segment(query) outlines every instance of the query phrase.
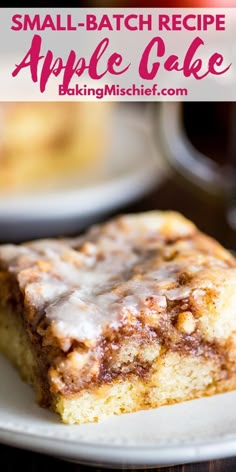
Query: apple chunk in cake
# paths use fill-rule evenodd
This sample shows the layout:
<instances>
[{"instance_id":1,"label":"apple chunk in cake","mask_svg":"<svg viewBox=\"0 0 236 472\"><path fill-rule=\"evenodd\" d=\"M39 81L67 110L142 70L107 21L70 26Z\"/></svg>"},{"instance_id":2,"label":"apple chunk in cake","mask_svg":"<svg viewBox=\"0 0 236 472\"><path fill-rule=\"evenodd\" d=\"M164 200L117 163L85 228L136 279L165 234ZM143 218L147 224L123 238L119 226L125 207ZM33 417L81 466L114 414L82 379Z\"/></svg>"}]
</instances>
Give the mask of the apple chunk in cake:
<instances>
[{"instance_id":1,"label":"apple chunk in cake","mask_svg":"<svg viewBox=\"0 0 236 472\"><path fill-rule=\"evenodd\" d=\"M25 379L34 386L39 403L59 413L64 423L81 423L99 420L106 416L145 409L236 389L236 263L234 257L214 240L201 233L193 224L177 213L169 212L149 212L144 214L122 216L89 230L84 236L71 239L40 240L19 245L1 245L0 250L0 349L18 368Z\"/></svg>"}]
</instances>

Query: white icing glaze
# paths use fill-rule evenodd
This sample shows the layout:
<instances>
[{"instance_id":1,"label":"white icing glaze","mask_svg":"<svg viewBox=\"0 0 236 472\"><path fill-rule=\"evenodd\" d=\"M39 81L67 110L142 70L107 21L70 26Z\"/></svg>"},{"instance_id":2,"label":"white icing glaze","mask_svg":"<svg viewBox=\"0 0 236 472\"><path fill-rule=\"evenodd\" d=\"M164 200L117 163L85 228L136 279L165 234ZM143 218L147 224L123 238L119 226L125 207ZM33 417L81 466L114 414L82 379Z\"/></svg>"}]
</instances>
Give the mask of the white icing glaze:
<instances>
[{"instance_id":1,"label":"white icing glaze","mask_svg":"<svg viewBox=\"0 0 236 472\"><path fill-rule=\"evenodd\" d=\"M196 240L192 237L196 231L195 227L182 218L159 213L152 213L148 215L124 217L91 230L85 237L68 240L47 240L34 242L21 246L7 245L0 247L0 259L10 271L15 273L28 306L32 305L45 313L45 320L56 338L95 342L107 326L117 330L121 324L127 323L144 312L153 311L158 314L166 310L168 301L178 302L189 298L192 292L196 295L203 292L206 286L199 276L206 268L228 270L227 262L203 251ZM175 244L166 247L164 236L176 238L186 237ZM186 272L190 277L184 285L179 284L179 276ZM208 288L212 286L208 276ZM170 254L175 254L172 261ZM67 349L71 343L66 342Z\"/></svg>"},{"instance_id":2,"label":"white icing glaze","mask_svg":"<svg viewBox=\"0 0 236 472\"><path fill-rule=\"evenodd\" d=\"M49 282L35 282L26 286L25 291L25 297L31 304L39 309L39 310L44 308L45 304L55 301L58 297L67 292L68 288L65 284L59 281L55 282L54 280Z\"/></svg>"},{"instance_id":3,"label":"white icing glaze","mask_svg":"<svg viewBox=\"0 0 236 472\"><path fill-rule=\"evenodd\" d=\"M187 286L188 287L180 287L166 291L166 295L168 299L168 300L175 301L181 300L186 298L189 297L189 296L191 292L191 287Z\"/></svg>"}]
</instances>

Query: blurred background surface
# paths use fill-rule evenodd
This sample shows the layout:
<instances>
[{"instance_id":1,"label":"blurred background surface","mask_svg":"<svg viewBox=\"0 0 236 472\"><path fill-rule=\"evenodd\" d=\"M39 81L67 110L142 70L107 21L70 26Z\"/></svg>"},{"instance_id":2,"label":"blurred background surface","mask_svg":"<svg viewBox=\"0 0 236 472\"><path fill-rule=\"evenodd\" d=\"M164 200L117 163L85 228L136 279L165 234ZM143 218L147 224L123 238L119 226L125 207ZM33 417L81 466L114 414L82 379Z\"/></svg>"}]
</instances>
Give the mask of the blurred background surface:
<instances>
[{"instance_id":1,"label":"blurred background surface","mask_svg":"<svg viewBox=\"0 0 236 472\"><path fill-rule=\"evenodd\" d=\"M118 212L157 209L174 209L182 212L202 228L230 248L236 248L235 230L236 226L236 180L235 176L236 162L236 105L232 103L179 103L177 112L171 115L172 128L177 130L174 135L164 118L171 113L171 104L164 103L138 104L98 103L17 103L0 104L0 241L19 241L35 237L74 234L93 222L98 221ZM236 0L126 0L90 0L81 2L79 6L102 7L122 6L159 7L236 7ZM204 175L202 180L199 176L199 163ZM70 6L58 1L57 6ZM180 148L185 156L184 162Z\"/></svg>"},{"instance_id":2,"label":"blurred background surface","mask_svg":"<svg viewBox=\"0 0 236 472\"><path fill-rule=\"evenodd\" d=\"M80 104L64 103L16 104L2 104L0 163L0 241L19 241L30 238L74 234L93 222L99 221L114 213L126 211L139 211L153 209L173 209L183 212L204 230L219 239L230 248L236 248L233 221L229 224L229 209L234 202L236 156L235 103L194 103L176 104L166 103L136 104L94 103ZM221 177L221 181L211 182L211 175L206 173L205 186L198 182L198 155L204 166L206 161ZM181 140L185 142L188 159L182 165ZM171 132L176 120L178 133ZM191 179L186 171L190 164L192 173ZM196 154L196 164L192 165L192 155ZM163 117L167 116L167 125Z\"/></svg>"}]
</instances>

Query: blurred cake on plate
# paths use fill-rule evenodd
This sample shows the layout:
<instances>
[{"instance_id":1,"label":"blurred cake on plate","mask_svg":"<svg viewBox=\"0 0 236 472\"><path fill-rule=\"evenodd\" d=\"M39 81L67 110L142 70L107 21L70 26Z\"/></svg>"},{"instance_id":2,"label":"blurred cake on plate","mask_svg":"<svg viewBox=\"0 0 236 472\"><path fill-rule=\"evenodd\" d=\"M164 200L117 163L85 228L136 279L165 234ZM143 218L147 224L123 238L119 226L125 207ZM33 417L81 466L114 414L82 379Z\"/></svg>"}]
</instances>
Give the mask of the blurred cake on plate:
<instances>
[{"instance_id":1,"label":"blurred cake on plate","mask_svg":"<svg viewBox=\"0 0 236 472\"><path fill-rule=\"evenodd\" d=\"M65 102L20 102L16 103L2 103L0 110L1 123L0 134L0 190L6 191L31 189L43 184L54 184L58 179L67 178L99 161L106 140L107 116L108 105L103 103Z\"/></svg>"}]
</instances>

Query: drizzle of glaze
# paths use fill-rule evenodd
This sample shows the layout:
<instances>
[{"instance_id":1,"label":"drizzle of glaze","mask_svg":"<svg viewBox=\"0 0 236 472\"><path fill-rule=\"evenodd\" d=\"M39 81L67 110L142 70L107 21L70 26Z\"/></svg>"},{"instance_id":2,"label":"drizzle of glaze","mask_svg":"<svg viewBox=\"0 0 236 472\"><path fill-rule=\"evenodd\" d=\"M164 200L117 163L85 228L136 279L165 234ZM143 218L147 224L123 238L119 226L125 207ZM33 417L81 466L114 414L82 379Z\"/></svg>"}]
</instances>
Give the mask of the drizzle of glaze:
<instances>
[{"instance_id":1,"label":"drizzle of glaze","mask_svg":"<svg viewBox=\"0 0 236 472\"><path fill-rule=\"evenodd\" d=\"M171 213L152 212L147 214L121 217L91 230L85 236L75 239L36 241L19 246L13 245L0 246L0 265L15 274L25 301L26 318L28 309L32 307L43 313L43 328L41 323L38 327L38 333L46 335L50 330L50 335L60 340L66 339L66 343L61 342L62 349L68 349L72 341L86 342L90 345L94 344L106 327L117 329L126 323L131 323L143 313L153 313L158 316L167 315L168 302L183 301L188 307L188 300L193 292L193 298L200 291L202 298L208 288L221 291L215 280L211 283L211 277L215 270L223 272L234 271L236 276L235 260L216 242L206 245L206 238L189 222L179 215ZM202 283L200 274L205 272L207 283ZM32 324L32 311L28 319Z\"/></svg>"}]
</instances>

